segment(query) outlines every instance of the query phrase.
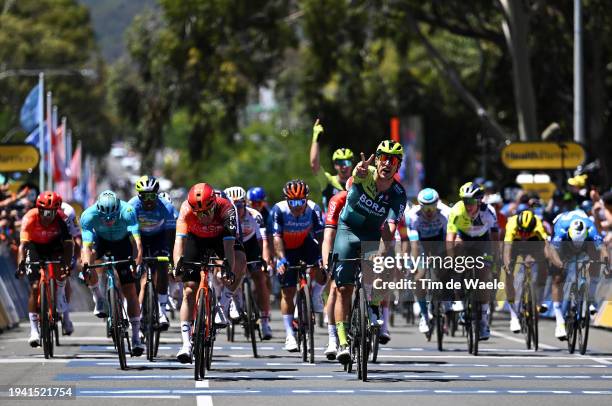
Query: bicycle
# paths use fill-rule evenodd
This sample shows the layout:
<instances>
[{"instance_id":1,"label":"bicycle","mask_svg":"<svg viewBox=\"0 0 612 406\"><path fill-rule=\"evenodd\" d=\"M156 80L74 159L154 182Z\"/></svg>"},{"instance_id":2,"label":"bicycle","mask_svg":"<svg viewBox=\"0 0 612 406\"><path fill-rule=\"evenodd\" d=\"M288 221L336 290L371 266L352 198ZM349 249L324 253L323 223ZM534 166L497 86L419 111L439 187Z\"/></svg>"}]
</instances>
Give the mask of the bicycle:
<instances>
[{"instance_id":1,"label":"bicycle","mask_svg":"<svg viewBox=\"0 0 612 406\"><path fill-rule=\"evenodd\" d=\"M480 301L477 297L478 291L475 289L468 289L464 281L464 325L468 348L468 352L476 357L478 354L478 346L480 338L480 325L482 317L482 305ZM468 275L466 275L466 279L477 279L474 268L471 268Z\"/></svg>"},{"instance_id":2,"label":"bicycle","mask_svg":"<svg viewBox=\"0 0 612 406\"><path fill-rule=\"evenodd\" d=\"M192 346L193 350L191 356L195 359L194 378L197 381L205 378L206 371L211 369L213 351L216 334L216 329L214 325L214 311L217 305L217 300L214 288L209 279L209 269L220 268L223 278L232 281L233 275L228 268L229 266L227 260L223 260L220 264L218 257L205 257L203 262L185 261L182 256L178 261L175 270L175 276L183 273L185 265L200 268L200 281L197 292L193 314L195 322L194 328L191 333Z\"/></svg>"},{"instance_id":3,"label":"bicycle","mask_svg":"<svg viewBox=\"0 0 612 406\"><path fill-rule=\"evenodd\" d=\"M509 269L514 269L518 266L524 269L524 275L521 286L520 301L519 300L518 314L521 327L521 333L525 335L525 341L527 349L533 348L536 352L539 347L539 331L538 327L539 319L539 314L537 306L537 299L533 290L532 268L536 261L529 261L524 258L514 262L514 266Z\"/></svg>"},{"instance_id":4,"label":"bicycle","mask_svg":"<svg viewBox=\"0 0 612 406\"><path fill-rule=\"evenodd\" d=\"M157 355L158 351L161 329L159 323L159 306L152 275L152 265L160 263L169 263L169 256L157 256L155 257L145 257L142 259L146 273L145 292L142 309L142 328L144 332L146 348L146 355L148 360L152 362Z\"/></svg>"},{"instance_id":5,"label":"bicycle","mask_svg":"<svg viewBox=\"0 0 612 406\"><path fill-rule=\"evenodd\" d=\"M310 291L310 285L311 281L310 274L310 269L319 267L316 265L307 265L301 260L299 265L289 266L287 270L296 270L298 273L298 287L297 291L296 304L298 312L298 324L297 328L298 338L298 344L302 357L303 362L308 362L314 365L314 336L315 314L312 309L312 297Z\"/></svg>"},{"instance_id":6,"label":"bicycle","mask_svg":"<svg viewBox=\"0 0 612 406\"><path fill-rule=\"evenodd\" d=\"M569 288L569 304L567 312L566 323L568 347L568 352L572 355L575 351L577 341L580 354L584 355L587 351L590 322L590 306L594 303L589 299L590 277L587 267L590 264L603 265L607 266L607 262L587 260L580 261L576 254L573 260L565 262L564 270L569 263L576 263L576 275ZM607 267L605 273L608 272Z\"/></svg>"},{"instance_id":7,"label":"bicycle","mask_svg":"<svg viewBox=\"0 0 612 406\"><path fill-rule=\"evenodd\" d=\"M258 358L257 347L257 336L262 341L262 336L259 323L260 317L260 311L253 294L252 285L252 280L249 272L247 272L242 282L241 293L243 297L242 303L245 303L245 308L240 320L238 321L231 320L227 327L228 341L230 342L234 342L235 329L236 324L241 323L244 329L246 338L251 342L254 358ZM256 269L264 263L260 260L246 262L248 267L252 267Z\"/></svg>"},{"instance_id":8,"label":"bicycle","mask_svg":"<svg viewBox=\"0 0 612 406\"><path fill-rule=\"evenodd\" d=\"M40 336L45 359L53 358L54 352L54 337L59 347L58 316L56 295L57 289L54 270L54 265L60 265L64 262L60 260L52 260L26 261L22 262L16 275L18 278L20 274L31 272L34 266L39 266L39 291L37 301L39 312ZM67 274L66 270L63 274Z\"/></svg>"},{"instance_id":9,"label":"bicycle","mask_svg":"<svg viewBox=\"0 0 612 406\"><path fill-rule=\"evenodd\" d=\"M339 259L337 253L333 255L330 269L335 269L336 264L341 263L356 263L357 269L355 280L355 286L353 300L350 312L348 337L351 359L344 369L349 373L352 373L353 364L357 362L357 377L366 383L367 379L367 364L370 352L374 342L373 338L377 336L380 332L380 325L371 323L369 312L370 304L362 285L362 275L361 264L364 260L360 258Z\"/></svg>"},{"instance_id":10,"label":"bicycle","mask_svg":"<svg viewBox=\"0 0 612 406\"><path fill-rule=\"evenodd\" d=\"M113 260L113 256L105 256L111 260L93 265L83 264L83 271L84 274L91 270L102 268L107 277L107 286L106 293L108 302L107 331L109 331L119 358L120 368L123 370L127 370L126 347L125 343L127 342L127 352L132 353L129 337L129 330L130 326L126 311L123 305L122 296L120 293L118 284L116 282L116 265L130 264L132 268L136 266L132 258L121 260Z\"/></svg>"}]
</instances>

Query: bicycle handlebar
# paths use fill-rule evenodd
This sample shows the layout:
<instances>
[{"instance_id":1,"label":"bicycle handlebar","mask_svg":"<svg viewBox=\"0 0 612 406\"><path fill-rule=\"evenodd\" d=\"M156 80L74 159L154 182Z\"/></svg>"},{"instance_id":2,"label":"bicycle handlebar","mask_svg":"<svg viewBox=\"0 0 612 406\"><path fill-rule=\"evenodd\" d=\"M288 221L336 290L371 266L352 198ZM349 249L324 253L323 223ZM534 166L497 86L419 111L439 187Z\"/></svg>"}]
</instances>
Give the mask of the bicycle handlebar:
<instances>
[{"instance_id":1,"label":"bicycle handlebar","mask_svg":"<svg viewBox=\"0 0 612 406\"><path fill-rule=\"evenodd\" d=\"M83 270L84 272L91 269L103 268L110 267L123 264L129 264L133 266L135 266L135 261L131 258L123 260L108 261L92 265L88 264L83 264Z\"/></svg>"},{"instance_id":2,"label":"bicycle handlebar","mask_svg":"<svg viewBox=\"0 0 612 406\"><path fill-rule=\"evenodd\" d=\"M196 261L187 261L181 256L178 261L174 271L175 272L175 276L183 273L185 265L198 267L201 268L220 268L222 272L222 278L229 280L232 284L235 279L235 275L230 271L227 259L223 259L221 264L213 261L221 260L221 258L215 257L209 257L205 259L207 260L202 262Z\"/></svg>"}]
</instances>

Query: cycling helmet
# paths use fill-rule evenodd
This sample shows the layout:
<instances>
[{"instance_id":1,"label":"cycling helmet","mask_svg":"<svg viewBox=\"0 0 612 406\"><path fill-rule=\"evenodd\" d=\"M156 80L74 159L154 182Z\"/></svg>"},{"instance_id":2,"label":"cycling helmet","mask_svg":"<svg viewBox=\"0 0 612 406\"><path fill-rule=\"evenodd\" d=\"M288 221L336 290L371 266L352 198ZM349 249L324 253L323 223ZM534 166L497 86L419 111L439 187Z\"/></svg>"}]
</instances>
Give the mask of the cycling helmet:
<instances>
[{"instance_id":1,"label":"cycling helmet","mask_svg":"<svg viewBox=\"0 0 612 406\"><path fill-rule=\"evenodd\" d=\"M138 193L146 193L150 192L157 193L160 187L159 183L155 177L145 175L138 179L135 185L135 188Z\"/></svg>"},{"instance_id":2,"label":"cycling helmet","mask_svg":"<svg viewBox=\"0 0 612 406\"><path fill-rule=\"evenodd\" d=\"M303 199L307 197L309 193L309 187L303 180L297 179L287 182L283 189L283 193L286 199Z\"/></svg>"},{"instance_id":3,"label":"cycling helmet","mask_svg":"<svg viewBox=\"0 0 612 406\"><path fill-rule=\"evenodd\" d=\"M255 202L264 201L266 197L265 190L261 187L256 186L258 187L253 187L248 190L247 195L248 200Z\"/></svg>"},{"instance_id":4,"label":"cycling helmet","mask_svg":"<svg viewBox=\"0 0 612 406\"><path fill-rule=\"evenodd\" d=\"M420 205L432 205L438 202L439 198L439 196L436 190L432 188L426 188L424 189L423 189L418 193L417 200Z\"/></svg>"},{"instance_id":5,"label":"cycling helmet","mask_svg":"<svg viewBox=\"0 0 612 406\"><path fill-rule=\"evenodd\" d=\"M572 221L568 230L568 236L571 241L576 245L580 245L586 240L588 233L587 227L584 221L580 219L576 219Z\"/></svg>"},{"instance_id":6,"label":"cycling helmet","mask_svg":"<svg viewBox=\"0 0 612 406\"><path fill-rule=\"evenodd\" d=\"M240 200L242 200L246 198L246 193L244 189L242 187L238 186L233 186L235 187L230 187L225 189L224 191L227 197L233 201Z\"/></svg>"},{"instance_id":7,"label":"cycling helmet","mask_svg":"<svg viewBox=\"0 0 612 406\"><path fill-rule=\"evenodd\" d=\"M163 199L169 202L172 202L170 195L166 192L160 192L158 195L159 198L162 199Z\"/></svg>"},{"instance_id":8,"label":"cycling helmet","mask_svg":"<svg viewBox=\"0 0 612 406\"><path fill-rule=\"evenodd\" d=\"M537 221L535 216L533 212L529 210L525 210L520 213L517 218L517 227L519 231L530 233L535 229Z\"/></svg>"},{"instance_id":9,"label":"cycling helmet","mask_svg":"<svg viewBox=\"0 0 612 406\"><path fill-rule=\"evenodd\" d=\"M402 157L403 155L403 148L401 144L392 140L383 140L378 146L376 150L376 155L385 154L397 156Z\"/></svg>"},{"instance_id":10,"label":"cycling helmet","mask_svg":"<svg viewBox=\"0 0 612 406\"><path fill-rule=\"evenodd\" d=\"M194 212L198 212L207 211L213 208L215 203L215 191L209 184L205 183L200 183L193 185L188 194L188 203Z\"/></svg>"},{"instance_id":11,"label":"cycling helmet","mask_svg":"<svg viewBox=\"0 0 612 406\"><path fill-rule=\"evenodd\" d=\"M350 149L346 148L340 148L333 152L332 159L333 161L342 160L352 160L354 156L353 152Z\"/></svg>"},{"instance_id":12,"label":"cycling helmet","mask_svg":"<svg viewBox=\"0 0 612 406\"><path fill-rule=\"evenodd\" d=\"M40 193L36 200L36 207L40 209L55 210L59 209L62 203L62 198L58 193L51 191L44 191Z\"/></svg>"},{"instance_id":13,"label":"cycling helmet","mask_svg":"<svg viewBox=\"0 0 612 406\"><path fill-rule=\"evenodd\" d=\"M481 199L484 195L484 191L480 185L472 182L468 182L460 187L459 192L460 199L467 198Z\"/></svg>"},{"instance_id":14,"label":"cycling helmet","mask_svg":"<svg viewBox=\"0 0 612 406\"><path fill-rule=\"evenodd\" d=\"M106 216L111 216L119 212L120 202L115 193L110 190L106 190L100 194L96 203L96 207L98 212Z\"/></svg>"}]
</instances>

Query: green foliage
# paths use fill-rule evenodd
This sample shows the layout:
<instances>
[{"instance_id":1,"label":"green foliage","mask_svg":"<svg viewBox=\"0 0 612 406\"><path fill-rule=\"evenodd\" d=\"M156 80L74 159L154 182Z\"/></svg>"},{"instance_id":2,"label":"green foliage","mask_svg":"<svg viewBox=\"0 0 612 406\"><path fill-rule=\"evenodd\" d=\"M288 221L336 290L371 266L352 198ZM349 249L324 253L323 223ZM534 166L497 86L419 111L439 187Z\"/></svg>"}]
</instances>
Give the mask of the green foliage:
<instances>
[{"instance_id":1,"label":"green foliage","mask_svg":"<svg viewBox=\"0 0 612 406\"><path fill-rule=\"evenodd\" d=\"M321 199L320 191L310 169L308 155L311 137L310 133L281 129L273 123L253 122L234 136L234 140L228 140L227 136L215 138L211 146L212 151L207 159L190 161L188 152L183 149L181 158L176 165L167 164L166 172L175 183L187 187L198 182L208 182L219 188L240 185L246 188L262 185L267 192L269 202L275 202L281 199L283 183L294 178L304 179L311 187L311 199L317 202ZM179 128L178 122L184 118L184 113L173 119ZM330 155L324 150L325 156Z\"/></svg>"},{"instance_id":2,"label":"green foliage","mask_svg":"<svg viewBox=\"0 0 612 406\"><path fill-rule=\"evenodd\" d=\"M60 107L59 114L67 116L75 138L83 140L85 148L91 153L101 153L108 149L109 121L104 108L104 66L97 54L96 46L87 8L77 4L76 0L22 0L11 3L0 16L0 56L2 70L19 69L46 69L53 68L80 69L86 66L97 70L97 78L87 78L77 74L69 76L50 76L46 78L45 87L53 92L54 103ZM0 117L0 133L5 133L19 126L19 111L28 92L38 82L36 77L12 76L0 81L0 109L3 113ZM5 9L6 1L0 1L0 9Z\"/></svg>"}]
</instances>

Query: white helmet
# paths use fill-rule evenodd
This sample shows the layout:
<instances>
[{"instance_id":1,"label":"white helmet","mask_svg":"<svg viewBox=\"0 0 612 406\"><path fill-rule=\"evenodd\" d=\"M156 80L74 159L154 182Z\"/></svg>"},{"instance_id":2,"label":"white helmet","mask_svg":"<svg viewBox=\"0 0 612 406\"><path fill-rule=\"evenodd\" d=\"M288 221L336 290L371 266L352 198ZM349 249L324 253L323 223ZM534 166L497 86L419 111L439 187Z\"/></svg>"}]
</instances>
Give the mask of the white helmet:
<instances>
[{"instance_id":1,"label":"white helmet","mask_svg":"<svg viewBox=\"0 0 612 406\"><path fill-rule=\"evenodd\" d=\"M239 186L235 186L224 189L224 193L226 194L228 198L232 200L232 201L243 200L246 198L246 193L245 189Z\"/></svg>"},{"instance_id":2,"label":"white helmet","mask_svg":"<svg viewBox=\"0 0 612 406\"><path fill-rule=\"evenodd\" d=\"M584 221L580 219L576 219L571 222L568 232L569 239L573 242L575 246L581 246L584 241L586 240L588 233L587 227Z\"/></svg>"},{"instance_id":3,"label":"white helmet","mask_svg":"<svg viewBox=\"0 0 612 406\"><path fill-rule=\"evenodd\" d=\"M431 205L437 203L439 199L439 196L436 190L431 188L426 188L424 189L423 189L418 193L417 200L420 205Z\"/></svg>"}]
</instances>

